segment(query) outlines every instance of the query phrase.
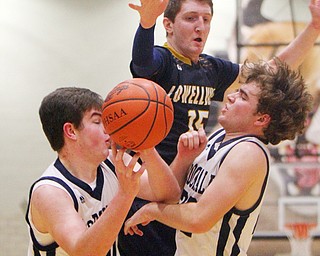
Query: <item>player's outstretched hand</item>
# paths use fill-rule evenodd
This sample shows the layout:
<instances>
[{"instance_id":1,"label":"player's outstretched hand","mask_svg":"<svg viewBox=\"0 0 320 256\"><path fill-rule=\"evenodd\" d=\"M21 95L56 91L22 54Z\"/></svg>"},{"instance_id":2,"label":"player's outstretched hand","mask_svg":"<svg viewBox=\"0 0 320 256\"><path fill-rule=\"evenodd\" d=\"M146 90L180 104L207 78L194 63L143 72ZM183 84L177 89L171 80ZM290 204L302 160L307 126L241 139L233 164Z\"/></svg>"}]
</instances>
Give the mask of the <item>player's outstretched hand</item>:
<instances>
[{"instance_id":1,"label":"player's outstretched hand","mask_svg":"<svg viewBox=\"0 0 320 256\"><path fill-rule=\"evenodd\" d=\"M193 159L199 155L204 149L207 143L207 137L203 128L201 128L197 131L191 131L181 134L179 139L178 146L178 154L184 157L184 158Z\"/></svg>"},{"instance_id":2,"label":"player's outstretched hand","mask_svg":"<svg viewBox=\"0 0 320 256\"><path fill-rule=\"evenodd\" d=\"M312 19L311 23L314 28L320 30L320 0L311 0L309 6L310 11L312 18Z\"/></svg>"},{"instance_id":3,"label":"player's outstretched hand","mask_svg":"<svg viewBox=\"0 0 320 256\"><path fill-rule=\"evenodd\" d=\"M143 233L138 227L139 224L144 225L142 226L148 225L151 221L155 220L148 213L148 209L150 209L154 206L156 206L156 203L154 202L145 205L138 210L134 215L125 222L124 231L124 232L127 236L128 234L132 235L136 234L142 237Z\"/></svg>"},{"instance_id":4,"label":"player's outstretched hand","mask_svg":"<svg viewBox=\"0 0 320 256\"><path fill-rule=\"evenodd\" d=\"M156 21L156 20L165 10L168 4L169 0L140 0L141 5L137 5L135 4L129 3L129 7L139 12L140 18L140 23L142 27L146 29L151 27L155 25Z\"/></svg>"},{"instance_id":5,"label":"player's outstretched hand","mask_svg":"<svg viewBox=\"0 0 320 256\"><path fill-rule=\"evenodd\" d=\"M138 153L131 157L125 153L126 149L125 148L117 149L115 144L112 140L111 144L113 161L116 171L119 184L119 190L125 194L131 196L135 196L138 194L140 187L140 178L145 170L145 165L143 164L138 168L140 169L135 170L135 167L140 155Z\"/></svg>"}]
</instances>

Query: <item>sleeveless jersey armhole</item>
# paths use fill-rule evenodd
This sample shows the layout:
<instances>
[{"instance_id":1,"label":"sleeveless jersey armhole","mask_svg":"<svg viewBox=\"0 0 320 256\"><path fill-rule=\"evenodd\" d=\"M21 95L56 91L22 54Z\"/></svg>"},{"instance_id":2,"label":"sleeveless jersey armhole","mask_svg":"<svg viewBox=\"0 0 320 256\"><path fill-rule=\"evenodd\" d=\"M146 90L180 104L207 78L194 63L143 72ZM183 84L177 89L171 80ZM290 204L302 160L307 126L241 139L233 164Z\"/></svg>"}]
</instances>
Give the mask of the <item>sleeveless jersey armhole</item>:
<instances>
[{"instance_id":1,"label":"sleeveless jersey armhole","mask_svg":"<svg viewBox=\"0 0 320 256\"><path fill-rule=\"evenodd\" d=\"M26 212L25 219L29 227L29 230L31 238L33 242L33 249L35 253L36 253L40 251L45 251L49 252L54 250L60 246L55 242L51 244L44 246L40 244L37 240L31 227L31 224L29 219L30 203L31 198L33 189L35 185L39 182L43 180L50 180L59 183L70 195L74 203L74 207L77 212L79 208L79 207L77 199L74 193L66 183L60 179L56 177L48 176L44 176L34 182L30 189L29 196L28 204Z\"/></svg>"}]
</instances>

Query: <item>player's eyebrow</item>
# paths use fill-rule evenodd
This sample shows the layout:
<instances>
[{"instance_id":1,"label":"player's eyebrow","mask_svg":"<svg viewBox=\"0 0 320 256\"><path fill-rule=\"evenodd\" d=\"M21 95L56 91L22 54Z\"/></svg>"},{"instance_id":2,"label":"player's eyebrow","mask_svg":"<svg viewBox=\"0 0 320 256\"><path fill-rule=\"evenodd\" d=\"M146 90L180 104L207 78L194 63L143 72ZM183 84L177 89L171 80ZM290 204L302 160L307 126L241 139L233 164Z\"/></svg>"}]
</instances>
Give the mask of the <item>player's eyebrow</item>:
<instances>
[{"instance_id":1,"label":"player's eyebrow","mask_svg":"<svg viewBox=\"0 0 320 256\"><path fill-rule=\"evenodd\" d=\"M249 98L249 97L248 93L241 88L239 88L238 91L247 98Z\"/></svg>"},{"instance_id":2,"label":"player's eyebrow","mask_svg":"<svg viewBox=\"0 0 320 256\"><path fill-rule=\"evenodd\" d=\"M102 116L101 112L97 111L94 111L93 113L92 111L91 118L96 116L100 116L98 117Z\"/></svg>"}]
</instances>

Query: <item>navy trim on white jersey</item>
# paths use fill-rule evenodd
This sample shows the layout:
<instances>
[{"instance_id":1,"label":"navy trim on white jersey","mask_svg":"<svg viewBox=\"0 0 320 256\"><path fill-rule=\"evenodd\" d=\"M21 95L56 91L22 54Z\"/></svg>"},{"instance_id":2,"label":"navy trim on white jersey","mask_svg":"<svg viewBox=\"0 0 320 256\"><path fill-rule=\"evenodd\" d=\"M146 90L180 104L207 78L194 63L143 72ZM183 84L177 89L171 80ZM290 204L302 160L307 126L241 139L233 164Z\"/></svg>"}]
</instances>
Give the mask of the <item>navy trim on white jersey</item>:
<instances>
[{"instance_id":1,"label":"navy trim on white jersey","mask_svg":"<svg viewBox=\"0 0 320 256\"><path fill-rule=\"evenodd\" d=\"M100 166L98 166L97 171L96 186L94 190L86 183L74 176L69 172L67 170L58 158L54 164L54 165L61 173L63 176L79 187L86 191L89 195L98 200L101 200L102 191L104 182L103 175L102 171Z\"/></svg>"},{"instance_id":2,"label":"navy trim on white jersey","mask_svg":"<svg viewBox=\"0 0 320 256\"><path fill-rule=\"evenodd\" d=\"M263 198L265 194L269 173L269 155L265 144L260 138L250 135L238 137L224 142L225 134L224 129L220 129L210 136L205 150L198 156L190 167L185 186L179 203L197 202L220 170L221 165L232 148L242 142L251 142L257 145L263 152L266 158L267 165L265 175L259 196L253 206L245 210L240 210L234 207L232 208L207 232L199 234L195 233L188 233L181 231L177 231L176 235L177 249L176 256L185 255L201 256L216 255L230 255L234 256L238 255L245 256L247 251L258 220Z\"/></svg>"},{"instance_id":3,"label":"navy trim on white jersey","mask_svg":"<svg viewBox=\"0 0 320 256\"><path fill-rule=\"evenodd\" d=\"M50 256L61 255L67 253L55 242L49 233L44 233L44 234L37 230L31 218L30 203L33 191L38 185L35 185L41 182L40 186L43 184L47 184L63 188L71 197L74 203L74 207L86 224L88 228L95 223L108 206L109 202L113 199L117 192L118 188L118 181L115 172L115 168L109 160L100 164L97 170L96 183L96 187L93 189L87 184L77 178L67 171L59 159L49 166L46 171L42 174L41 178L34 182L30 188L29 199L26 215L26 221L29 226L29 230L30 239L28 251L28 255L41 256ZM117 242L117 238L108 253L105 254L108 256L114 256L118 255ZM44 246L40 244L43 240L50 241L50 244ZM53 185L51 181L58 183L59 185Z\"/></svg>"},{"instance_id":4,"label":"navy trim on white jersey","mask_svg":"<svg viewBox=\"0 0 320 256\"><path fill-rule=\"evenodd\" d=\"M63 181L60 179L56 177L48 176L44 176L46 177L42 177L32 184L29 195L29 201L26 213L25 219L29 226L29 231L31 238L33 242L33 248L34 254L35 256L40 255L40 251L47 251L47 256L55 255L55 249L59 247L59 245L55 242L51 244L44 246L40 244L39 243L35 237L33 230L32 230L30 222L28 216L30 208L30 203L33 189L36 184L37 183L43 180L50 180L58 183L65 188L70 195L74 203L74 207L77 212L79 207L79 206L75 195L68 185Z\"/></svg>"},{"instance_id":5,"label":"navy trim on white jersey","mask_svg":"<svg viewBox=\"0 0 320 256\"><path fill-rule=\"evenodd\" d=\"M117 175L115 169L115 167L113 163L108 159L107 158L104 162L117 177Z\"/></svg>"}]
</instances>

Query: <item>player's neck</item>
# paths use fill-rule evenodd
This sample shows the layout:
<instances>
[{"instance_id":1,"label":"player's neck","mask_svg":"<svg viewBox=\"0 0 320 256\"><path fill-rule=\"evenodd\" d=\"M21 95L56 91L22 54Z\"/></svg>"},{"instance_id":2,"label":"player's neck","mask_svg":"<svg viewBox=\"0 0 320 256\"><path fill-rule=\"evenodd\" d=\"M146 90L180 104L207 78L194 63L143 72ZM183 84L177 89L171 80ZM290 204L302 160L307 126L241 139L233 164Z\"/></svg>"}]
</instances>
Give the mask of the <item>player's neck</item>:
<instances>
[{"instance_id":1,"label":"player's neck","mask_svg":"<svg viewBox=\"0 0 320 256\"><path fill-rule=\"evenodd\" d=\"M260 136L254 133L246 132L226 132L226 134L224 138L223 142L236 138L243 137L243 136L247 136L262 137L260 134Z\"/></svg>"},{"instance_id":2,"label":"player's neck","mask_svg":"<svg viewBox=\"0 0 320 256\"><path fill-rule=\"evenodd\" d=\"M166 44L165 42L165 47L167 47L175 57L190 65L193 63L198 63L199 59L199 54L194 54L193 56L189 56L181 51L180 51L178 46L175 45L173 41L171 43L169 39Z\"/></svg>"},{"instance_id":3,"label":"player's neck","mask_svg":"<svg viewBox=\"0 0 320 256\"><path fill-rule=\"evenodd\" d=\"M73 157L67 156L63 154L59 154L59 158L61 162L68 171L74 176L83 181L87 183L91 183L92 182L96 179L97 169L98 165L90 163L89 162L84 160L80 157L74 156L78 159L73 159Z\"/></svg>"}]
</instances>

